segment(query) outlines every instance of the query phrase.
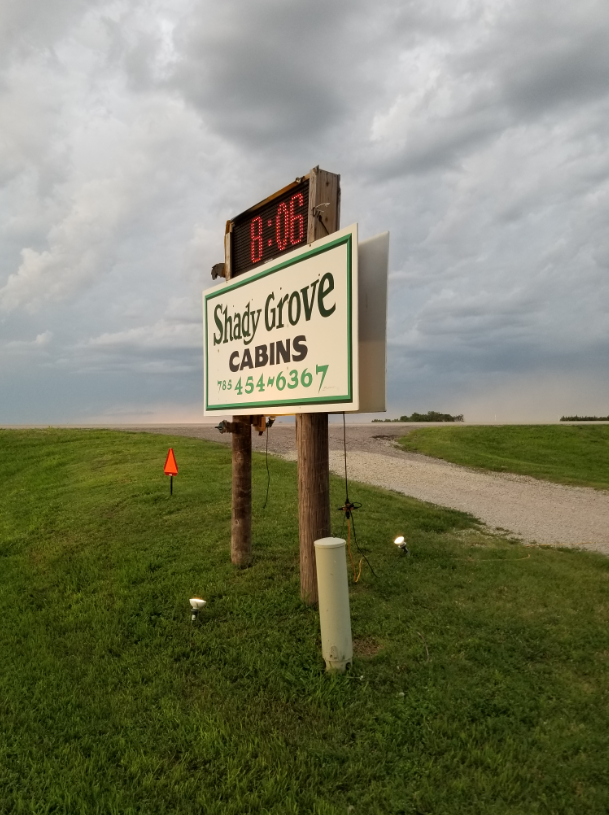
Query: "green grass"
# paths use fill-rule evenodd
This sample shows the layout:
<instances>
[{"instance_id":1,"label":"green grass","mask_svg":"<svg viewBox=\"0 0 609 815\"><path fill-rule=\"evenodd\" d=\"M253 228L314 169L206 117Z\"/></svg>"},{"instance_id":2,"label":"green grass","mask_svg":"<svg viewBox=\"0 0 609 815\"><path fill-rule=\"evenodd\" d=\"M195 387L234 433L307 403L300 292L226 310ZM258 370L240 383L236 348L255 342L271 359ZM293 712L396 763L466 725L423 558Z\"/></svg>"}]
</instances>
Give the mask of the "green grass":
<instances>
[{"instance_id":1,"label":"green grass","mask_svg":"<svg viewBox=\"0 0 609 815\"><path fill-rule=\"evenodd\" d=\"M398 441L403 449L443 459L461 465L495 471L516 473L566 484L593 487L599 489L609 489L609 426L537 426L464 427L428 428L414 430Z\"/></svg>"},{"instance_id":2,"label":"green grass","mask_svg":"<svg viewBox=\"0 0 609 815\"><path fill-rule=\"evenodd\" d=\"M351 608L356 657L351 673L327 676L321 662L318 613L299 601L296 465L271 459L270 505L262 511L267 477L262 456L254 456L254 567L242 571L230 566L230 452L226 448L192 439L98 431L0 431L3 478L0 519L0 813L217 814L448 813L494 815L509 813L606 813L609 809L609 560L593 553L525 546L482 534L471 517L354 483L350 497L364 502L356 517L358 536L378 576L364 566L360 583L351 586ZM180 470L172 499L162 469L168 447L173 445ZM191 624L187 599L196 591L209 601L199 623ZM390 541L398 531L406 533L413 555L401 557ZM332 507L340 506L344 498L339 479L332 479ZM335 534L342 532L341 513L334 512Z\"/></svg>"}]
</instances>

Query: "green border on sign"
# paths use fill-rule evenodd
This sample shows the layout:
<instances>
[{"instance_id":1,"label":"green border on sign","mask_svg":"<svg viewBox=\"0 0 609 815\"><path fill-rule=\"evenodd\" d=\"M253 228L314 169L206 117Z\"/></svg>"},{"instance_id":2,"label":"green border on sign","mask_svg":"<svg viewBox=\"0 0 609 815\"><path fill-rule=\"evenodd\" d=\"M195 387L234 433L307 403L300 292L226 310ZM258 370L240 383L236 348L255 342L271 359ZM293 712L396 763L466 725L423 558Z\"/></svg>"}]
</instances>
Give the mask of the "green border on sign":
<instances>
[{"instance_id":1,"label":"green border on sign","mask_svg":"<svg viewBox=\"0 0 609 815\"><path fill-rule=\"evenodd\" d=\"M280 407L288 405L296 406L332 403L339 404L351 402L353 398L352 333L352 253L353 233L351 232L318 248L314 248L298 256L279 263L275 266L244 279L238 280L206 295L204 300L205 304L203 316L204 322L205 354L205 411L227 412L233 409L264 408ZM349 376L348 395L301 399L275 400L268 402L244 402L210 406L208 400L209 389L208 382L209 367L208 362L207 319L207 305L209 301L230 291L241 287L293 265L313 256L318 255L335 248L343 244L347 244L347 305L348 361Z\"/></svg>"}]
</instances>

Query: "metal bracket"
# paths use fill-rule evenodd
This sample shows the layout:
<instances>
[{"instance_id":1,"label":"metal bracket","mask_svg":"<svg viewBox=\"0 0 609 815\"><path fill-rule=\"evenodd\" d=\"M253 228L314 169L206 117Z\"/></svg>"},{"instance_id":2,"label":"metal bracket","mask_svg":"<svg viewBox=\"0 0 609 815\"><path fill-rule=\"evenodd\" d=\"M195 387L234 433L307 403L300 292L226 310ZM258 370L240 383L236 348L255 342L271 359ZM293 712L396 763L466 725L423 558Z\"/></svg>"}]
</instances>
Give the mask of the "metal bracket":
<instances>
[{"instance_id":1,"label":"metal bracket","mask_svg":"<svg viewBox=\"0 0 609 815\"><path fill-rule=\"evenodd\" d=\"M225 277L225 263L218 263L213 265L211 271L211 275L214 280L220 277Z\"/></svg>"}]
</instances>

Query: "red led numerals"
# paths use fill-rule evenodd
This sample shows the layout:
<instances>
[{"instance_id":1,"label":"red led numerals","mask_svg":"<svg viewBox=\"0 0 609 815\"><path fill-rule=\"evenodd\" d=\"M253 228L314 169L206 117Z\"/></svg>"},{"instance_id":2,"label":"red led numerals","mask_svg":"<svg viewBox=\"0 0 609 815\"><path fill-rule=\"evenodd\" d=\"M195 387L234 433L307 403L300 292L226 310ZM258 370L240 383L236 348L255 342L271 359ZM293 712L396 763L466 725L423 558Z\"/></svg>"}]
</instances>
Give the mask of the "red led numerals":
<instances>
[{"instance_id":1,"label":"red led numerals","mask_svg":"<svg viewBox=\"0 0 609 815\"><path fill-rule=\"evenodd\" d=\"M285 202L281 202L277 208L274 221L275 231L275 241L279 252L283 252L288 246L295 246L302 242L305 236L305 217L295 209L304 207L304 196L300 193L296 193L289 201L289 205ZM250 253L252 263L257 263L262 260L264 246L263 225L262 216L256 216L250 223ZM268 246L272 246L273 240L268 238ZM268 226L272 228L272 220L268 220Z\"/></svg>"},{"instance_id":2,"label":"red led numerals","mask_svg":"<svg viewBox=\"0 0 609 815\"><path fill-rule=\"evenodd\" d=\"M257 216L252 221L250 226L251 242L251 259L254 264L261 260L263 252L262 221L261 217Z\"/></svg>"},{"instance_id":3,"label":"red led numerals","mask_svg":"<svg viewBox=\"0 0 609 815\"><path fill-rule=\"evenodd\" d=\"M278 208L276 216L276 235L277 245L280 251L282 251L286 248L290 231L290 214L288 208L283 201ZM282 236L282 229L283 231L283 239Z\"/></svg>"},{"instance_id":4,"label":"red led numerals","mask_svg":"<svg viewBox=\"0 0 609 815\"><path fill-rule=\"evenodd\" d=\"M299 193L291 197L290 204L290 241L293 246L301 242L304 236L304 219L302 214L294 214L295 202L298 201L298 206L302 207L304 204L303 194ZM297 226L297 235L295 235L295 230Z\"/></svg>"}]
</instances>

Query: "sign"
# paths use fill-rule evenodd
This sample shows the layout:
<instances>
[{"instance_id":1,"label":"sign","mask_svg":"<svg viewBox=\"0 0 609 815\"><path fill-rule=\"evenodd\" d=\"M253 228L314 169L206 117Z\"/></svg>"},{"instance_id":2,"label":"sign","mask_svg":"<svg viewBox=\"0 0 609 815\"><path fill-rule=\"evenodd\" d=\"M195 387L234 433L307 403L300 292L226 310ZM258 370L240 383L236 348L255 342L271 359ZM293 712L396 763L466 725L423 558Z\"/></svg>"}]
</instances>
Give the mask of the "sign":
<instances>
[{"instance_id":1,"label":"sign","mask_svg":"<svg viewBox=\"0 0 609 815\"><path fill-rule=\"evenodd\" d=\"M230 413L234 415L357 410L359 402L358 359L358 299L357 224L283 256L203 293L204 349L204 415Z\"/></svg>"},{"instance_id":2,"label":"sign","mask_svg":"<svg viewBox=\"0 0 609 815\"><path fill-rule=\"evenodd\" d=\"M306 244L307 240L309 202L309 178L307 177L292 184L233 219L230 225L230 243L231 277L235 277L251 269L261 267L267 261L278 257Z\"/></svg>"},{"instance_id":3,"label":"sign","mask_svg":"<svg viewBox=\"0 0 609 815\"><path fill-rule=\"evenodd\" d=\"M358 246L358 291L359 309L358 318L359 340L359 413L382 412L386 411L386 345L388 264L389 254L389 233L385 232L372 238L360 242Z\"/></svg>"},{"instance_id":4,"label":"sign","mask_svg":"<svg viewBox=\"0 0 609 815\"><path fill-rule=\"evenodd\" d=\"M172 476L178 474L178 470L176 460L174 455L173 448L170 448L168 453L164 467L164 474Z\"/></svg>"}]
</instances>

